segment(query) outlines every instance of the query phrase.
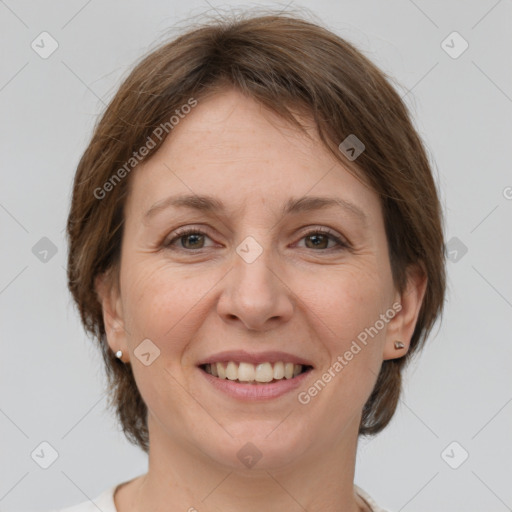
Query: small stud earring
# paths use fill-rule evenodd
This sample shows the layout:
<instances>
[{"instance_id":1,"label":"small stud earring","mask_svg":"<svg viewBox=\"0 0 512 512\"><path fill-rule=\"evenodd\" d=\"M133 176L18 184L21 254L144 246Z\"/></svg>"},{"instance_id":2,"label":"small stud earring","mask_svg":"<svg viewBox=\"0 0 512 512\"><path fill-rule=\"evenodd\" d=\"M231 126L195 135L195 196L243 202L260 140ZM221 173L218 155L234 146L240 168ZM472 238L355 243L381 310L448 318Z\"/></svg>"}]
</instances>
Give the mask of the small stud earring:
<instances>
[{"instance_id":1,"label":"small stud earring","mask_svg":"<svg viewBox=\"0 0 512 512\"><path fill-rule=\"evenodd\" d=\"M115 355L116 355L117 358L121 359L123 354L121 350L118 350Z\"/></svg>"},{"instance_id":2,"label":"small stud earring","mask_svg":"<svg viewBox=\"0 0 512 512\"><path fill-rule=\"evenodd\" d=\"M399 350L404 348L405 346L403 342L397 340L397 341L394 342L394 346L396 350Z\"/></svg>"}]
</instances>

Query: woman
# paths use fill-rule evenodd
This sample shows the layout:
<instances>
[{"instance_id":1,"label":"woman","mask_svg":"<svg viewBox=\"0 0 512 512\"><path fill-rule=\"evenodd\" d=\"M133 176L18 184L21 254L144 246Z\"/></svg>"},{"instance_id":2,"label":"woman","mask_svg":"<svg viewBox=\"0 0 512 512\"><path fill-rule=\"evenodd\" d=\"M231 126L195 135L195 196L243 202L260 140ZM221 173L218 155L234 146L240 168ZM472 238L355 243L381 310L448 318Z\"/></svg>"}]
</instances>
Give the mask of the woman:
<instances>
[{"instance_id":1,"label":"woman","mask_svg":"<svg viewBox=\"0 0 512 512\"><path fill-rule=\"evenodd\" d=\"M68 224L69 253L68 282L85 327L98 341L105 361L113 405L127 438L149 454L149 473L107 489L92 503L79 504L73 511L134 512L149 510L230 511L382 511L366 492L353 484L358 436L378 434L391 420L399 400L402 369L420 348L442 309L445 287L444 251L440 203L425 151L405 107L383 73L351 45L320 26L282 14L234 19L197 27L151 53L138 64L120 88L101 119L77 169Z\"/></svg>"}]
</instances>

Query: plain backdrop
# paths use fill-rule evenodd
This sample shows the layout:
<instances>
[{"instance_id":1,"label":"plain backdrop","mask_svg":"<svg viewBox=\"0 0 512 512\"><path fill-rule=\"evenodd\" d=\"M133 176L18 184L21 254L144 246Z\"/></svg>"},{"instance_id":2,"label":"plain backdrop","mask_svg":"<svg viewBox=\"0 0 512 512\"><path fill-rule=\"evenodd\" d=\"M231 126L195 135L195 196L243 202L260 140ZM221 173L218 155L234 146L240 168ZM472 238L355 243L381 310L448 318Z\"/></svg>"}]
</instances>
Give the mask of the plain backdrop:
<instances>
[{"instance_id":1,"label":"plain backdrop","mask_svg":"<svg viewBox=\"0 0 512 512\"><path fill-rule=\"evenodd\" d=\"M360 441L355 481L389 511L501 512L512 509L512 385L512 272L512 177L510 159L512 124L512 6L510 1L315 0L290 3L288 8L307 8L331 30L348 40L397 81L397 89L410 109L431 158L446 214L448 297L442 323L435 329L419 359L406 371L403 397L391 425L374 439ZM0 164L1 168L0 211L1 238L0 285L1 348L0 369L0 510L48 510L95 498L106 488L146 472L146 455L126 441L106 404L104 371L98 350L83 332L66 287L66 248L64 231L74 171L98 117L137 58L178 30L193 15L254 6L287 7L287 3L244 3L161 0L88 0L49 1L1 0L0 5L1 66L0 71ZM51 465L44 470L37 456L43 450ZM57 43L59 47L48 57L44 52Z\"/></svg>"}]
</instances>

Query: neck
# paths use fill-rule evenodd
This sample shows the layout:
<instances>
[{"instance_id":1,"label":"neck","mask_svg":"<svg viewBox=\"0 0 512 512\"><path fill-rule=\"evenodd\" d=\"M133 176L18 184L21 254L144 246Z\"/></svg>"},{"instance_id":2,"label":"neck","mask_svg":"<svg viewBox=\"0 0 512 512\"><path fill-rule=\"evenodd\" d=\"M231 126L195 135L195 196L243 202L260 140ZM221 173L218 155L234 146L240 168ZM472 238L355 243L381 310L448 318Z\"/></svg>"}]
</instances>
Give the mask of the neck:
<instances>
[{"instance_id":1,"label":"neck","mask_svg":"<svg viewBox=\"0 0 512 512\"><path fill-rule=\"evenodd\" d=\"M311 445L311 449L293 462L277 467L258 468L258 463L250 469L240 469L222 465L183 442L175 442L157 426L156 422L152 422L149 415L150 448L148 473L136 480L129 497L124 498L118 508L118 512L151 510L164 512L168 510L237 512L241 510L248 512L308 511L313 512L357 512L368 510L361 499L355 495L353 486L358 428L359 423L355 421L353 428L347 428L335 446L324 444L319 440Z\"/></svg>"}]
</instances>

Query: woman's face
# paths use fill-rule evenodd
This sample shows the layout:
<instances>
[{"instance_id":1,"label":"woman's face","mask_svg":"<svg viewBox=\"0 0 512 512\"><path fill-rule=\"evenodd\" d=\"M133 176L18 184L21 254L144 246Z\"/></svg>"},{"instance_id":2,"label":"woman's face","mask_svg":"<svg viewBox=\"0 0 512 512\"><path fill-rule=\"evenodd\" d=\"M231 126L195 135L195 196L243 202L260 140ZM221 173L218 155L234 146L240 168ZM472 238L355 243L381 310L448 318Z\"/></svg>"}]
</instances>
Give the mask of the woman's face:
<instances>
[{"instance_id":1,"label":"woman's face","mask_svg":"<svg viewBox=\"0 0 512 512\"><path fill-rule=\"evenodd\" d=\"M321 144L313 130L314 142L239 92L227 91L200 102L173 130L155 156L132 171L129 196L126 204L119 285L110 302L104 301L108 340L113 350L121 349L131 364L140 393L148 407L151 447L178 446L219 464L243 469L259 457L258 468L274 468L331 451L348 439L356 439L362 408L374 385L382 360L405 355L421 297L409 293L408 302L396 291L392 280L385 229L378 196L344 169ZM281 378L283 371L300 368L289 363L302 363L307 371L292 378ZM208 374L208 362L214 375L219 362L232 379ZM406 348L398 352L392 347L396 338L406 342ZM244 379L270 380L277 376L274 383L253 383Z\"/></svg>"}]
</instances>

